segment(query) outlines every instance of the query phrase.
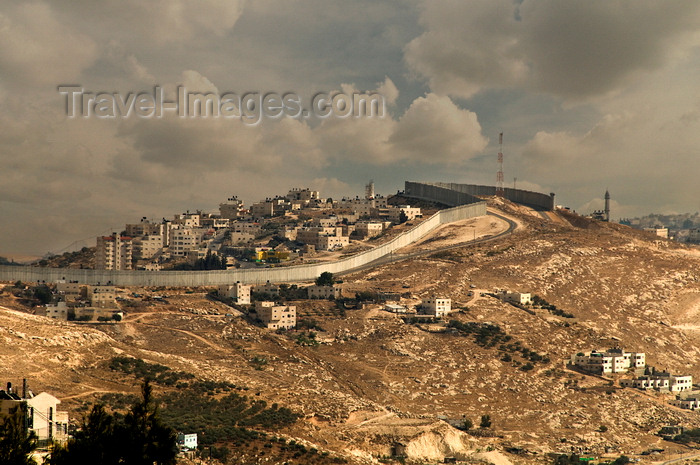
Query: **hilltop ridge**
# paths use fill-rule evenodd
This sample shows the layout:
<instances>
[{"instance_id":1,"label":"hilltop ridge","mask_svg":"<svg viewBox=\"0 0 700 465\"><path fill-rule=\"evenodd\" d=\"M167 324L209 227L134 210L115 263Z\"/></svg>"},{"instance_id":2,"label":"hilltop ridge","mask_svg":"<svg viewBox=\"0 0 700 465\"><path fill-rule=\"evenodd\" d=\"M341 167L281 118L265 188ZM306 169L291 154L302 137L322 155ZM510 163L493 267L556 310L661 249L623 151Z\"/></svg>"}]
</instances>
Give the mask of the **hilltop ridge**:
<instances>
[{"instance_id":1,"label":"hilltop ridge","mask_svg":"<svg viewBox=\"0 0 700 465\"><path fill-rule=\"evenodd\" d=\"M662 394L619 388L618 378L585 375L568 369L565 363L574 352L614 346L647 353L648 364L679 373L700 376L695 360L700 356L700 251L623 226L590 220L563 213L544 214L501 200L491 200L488 207L519 223L511 235L488 243L469 245L475 231L464 223L437 230L430 245L466 245L344 276L347 295L366 290L400 293L410 303L432 294L447 296L459 310L448 317L453 323L409 323L374 304L346 311L327 301L296 301L300 319L315 320L318 345L298 345L293 334L275 334L254 325L219 302L208 300L205 288L162 290L170 296L167 301L131 310L123 323L78 326L5 310L0 313L0 335L4 338L2 378L23 377L64 399L65 406L75 409L104 392L135 392L135 381L120 378L106 366L112 357L128 355L212 380L229 381L305 416L283 433L354 461L370 463L399 449L411 459L442 460L444 456L501 463L546 463L545 453L583 451L596 456L635 455L651 448L680 449L655 435L664 424L700 427L698 414L671 406ZM491 296L496 289L534 293L574 317L570 319L540 308L530 313ZM479 434L461 432L445 422L468 418L478 425L480 415L490 415L493 425ZM2 306L14 303L3 293Z\"/></svg>"}]
</instances>

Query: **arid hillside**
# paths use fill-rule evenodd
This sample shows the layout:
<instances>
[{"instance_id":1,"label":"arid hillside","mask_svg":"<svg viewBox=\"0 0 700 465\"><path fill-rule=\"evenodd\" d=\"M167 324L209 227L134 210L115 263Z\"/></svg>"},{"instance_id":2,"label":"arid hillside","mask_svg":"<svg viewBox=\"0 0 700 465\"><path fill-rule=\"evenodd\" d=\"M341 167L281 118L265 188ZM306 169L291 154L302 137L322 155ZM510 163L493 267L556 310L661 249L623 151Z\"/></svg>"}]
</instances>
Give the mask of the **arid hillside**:
<instances>
[{"instance_id":1,"label":"arid hillside","mask_svg":"<svg viewBox=\"0 0 700 465\"><path fill-rule=\"evenodd\" d=\"M455 311L442 322L416 322L385 311L380 303L365 302L363 308L345 308L340 302L296 301L300 318L314 328L278 334L254 325L243 313L207 296L208 289L124 289L124 294L167 294L166 301L132 301L124 321L116 324L82 324L58 322L32 315L4 291L0 303L7 309L0 311L0 380L18 381L26 377L35 391L47 390L63 400L62 406L78 417L85 404L100 400L105 393L136 393L139 380L109 368L112 358L130 356L166 366L204 380L225 381L244 388L248 396L284 406L302 415L301 420L274 433L352 463L392 463L391 454L435 464L450 456L467 463L552 463L546 453L577 451L594 457L628 455L649 463L659 457L638 454L653 449L688 451L655 435L663 425L676 424L700 428L699 414L668 405L669 395L619 388L619 378L589 376L570 370L565 364L573 353L616 346L646 354L648 365L700 378L700 251L621 226L554 214L543 215L515 205L492 201L491 208L519 224L511 235L478 245L468 245L475 233L468 223L442 229L414 250L466 245L342 277L347 298L361 291L400 293L404 305L416 304L429 295L450 297ZM492 296L497 290L531 292L561 311L521 309ZM475 426L467 433L449 425L469 419ZM478 428L481 415L490 415L491 427ZM502 220L495 219L493 228L502 230ZM164 395L174 388L157 386ZM264 463L251 455L247 463ZM279 463L268 453L266 463Z\"/></svg>"}]
</instances>

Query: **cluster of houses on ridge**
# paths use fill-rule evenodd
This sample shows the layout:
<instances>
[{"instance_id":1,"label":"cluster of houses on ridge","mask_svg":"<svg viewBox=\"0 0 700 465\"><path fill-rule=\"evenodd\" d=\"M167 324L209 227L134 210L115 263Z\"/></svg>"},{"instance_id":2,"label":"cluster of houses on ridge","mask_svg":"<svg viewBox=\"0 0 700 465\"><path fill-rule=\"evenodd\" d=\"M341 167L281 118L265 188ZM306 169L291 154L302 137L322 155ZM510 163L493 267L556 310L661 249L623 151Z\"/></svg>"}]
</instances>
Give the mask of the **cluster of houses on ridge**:
<instances>
[{"instance_id":1,"label":"cluster of houses on ridge","mask_svg":"<svg viewBox=\"0 0 700 465\"><path fill-rule=\"evenodd\" d=\"M177 214L170 220L152 221L144 217L139 223L126 224L124 232L96 237L95 268L121 270L140 269L153 271L162 269L163 264L185 260L192 263L209 255L216 255L228 267L241 266L236 258L257 261L278 262L306 254L311 256L317 251L332 251L348 246L351 239L363 240L378 236L393 224L409 221L421 216L420 208L403 205L389 205L386 197L374 194L374 185L370 182L366 188L365 198L345 198L338 200L321 198L319 191L306 188L293 188L285 195L266 199L246 209L242 201L235 196L220 204L218 213L198 212ZM287 242L272 246L256 243L256 239L269 236L271 232ZM300 215L305 215L305 220L299 219Z\"/></svg>"},{"instance_id":2,"label":"cluster of houses on ridge","mask_svg":"<svg viewBox=\"0 0 700 465\"><path fill-rule=\"evenodd\" d=\"M694 410L700 408L700 390L694 390L692 375L675 375L667 371L658 371L653 367L647 366L645 353L633 352L626 352L620 348L612 348L604 351L594 350L587 352L580 352L571 356L569 365L583 371L598 375L622 373L634 373L634 379L620 379L620 386L646 390L653 390L666 393L676 393L676 398L668 403L681 408Z\"/></svg>"},{"instance_id":3,"label":"cluster of houses on ridge","mask_svg":"<svg viewBox=\"0 0 700 465\"><path fill-rule=\"evenodd\" d=\"M59 280L48 288L53 291L53 302L37 310L38 315L64 321L121 321L124 315L120 308L117 287L111 284L101 285L84 285L77 282ZM296 307L292 305L276 304L280 294L280 286L269 281L259 285L250 285L239 282L218 286L217 295L239 305L254 305L252 310L267 329L292 329L296 327ZM451 299L437 296L430 296L423 299L420 305L411 308L393 303L401 300L400 294L380 293L379 298L386 302L384 310L399 314L411 313L440 319L452 311ZM343 285L338 283L323 285L313 284L305 288L308 299L339 299L343 297ZM257 293L255 302L252 296Z\"/></svg>"}]
</instances>

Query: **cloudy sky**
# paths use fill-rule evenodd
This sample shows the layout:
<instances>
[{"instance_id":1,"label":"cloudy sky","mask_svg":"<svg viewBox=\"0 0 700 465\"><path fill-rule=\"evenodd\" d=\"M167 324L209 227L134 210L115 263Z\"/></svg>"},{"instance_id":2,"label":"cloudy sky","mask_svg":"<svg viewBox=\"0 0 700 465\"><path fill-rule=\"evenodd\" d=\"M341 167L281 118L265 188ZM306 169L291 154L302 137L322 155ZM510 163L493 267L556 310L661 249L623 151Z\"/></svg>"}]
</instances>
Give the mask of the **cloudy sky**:
<instances>
[{"instance_id":1,"label":"cloudy sky","mask_svg":"<svg viewBox=\"0 0 700 465\"><path fill-rule=\"evenodd\" d=\"M94 237L145 216L158 218L187 210L213 210L231 194L250 203L297 186L310 186L331 197L359 194L371 177L380 193L390 194L402 188L404 180L495 183L498 132L504 132L505 184L557 193L557 201L585 213L600 207L606 187L613 194L613 218L665 212L696 212L700 195L700 3L696 0L521 0L252 0L185 0L24 1L3 0L0 11L0 255L57 253L71 244L94 245ZM306 99L318 92L381 91L389 109L384 118L268 118L255 125L224 118L69 118L58 85L79 85L87 91L121 93L152 91L156 84L171 92L180 84L192 92L294 92Z\"/></svg>"}]
</instances>

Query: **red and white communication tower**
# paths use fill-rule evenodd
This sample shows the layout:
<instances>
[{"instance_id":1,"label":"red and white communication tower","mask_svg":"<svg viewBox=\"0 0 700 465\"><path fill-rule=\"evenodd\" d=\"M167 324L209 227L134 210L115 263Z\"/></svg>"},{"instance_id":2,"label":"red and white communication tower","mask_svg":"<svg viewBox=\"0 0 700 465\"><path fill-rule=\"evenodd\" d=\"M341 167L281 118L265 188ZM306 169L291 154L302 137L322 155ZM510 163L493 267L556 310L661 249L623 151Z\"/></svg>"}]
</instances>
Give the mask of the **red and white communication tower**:
<instances>
[{"instance_id":1,"label":"red and white communication tower","mask_svg":"<svg viewBox=\"0 0 700 465\"><path fill-rule=\"evenodd\" d=\"M499 135L499 146L498 159L499 169L497 173L496 196L504 197L504 186L503 163L503 135L502 131Z\"/></svg>"}]
</instances>

